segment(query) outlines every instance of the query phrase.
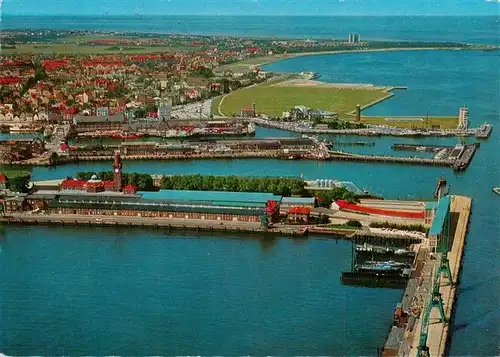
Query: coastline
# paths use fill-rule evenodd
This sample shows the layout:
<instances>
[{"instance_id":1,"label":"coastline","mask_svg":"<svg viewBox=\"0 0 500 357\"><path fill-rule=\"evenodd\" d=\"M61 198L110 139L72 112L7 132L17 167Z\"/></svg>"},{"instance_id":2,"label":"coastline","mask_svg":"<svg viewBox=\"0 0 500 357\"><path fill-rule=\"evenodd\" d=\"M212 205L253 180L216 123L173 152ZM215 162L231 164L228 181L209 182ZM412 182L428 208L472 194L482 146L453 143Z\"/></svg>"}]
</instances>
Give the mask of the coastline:
<instances>
[{"instance_id":1,"label":"coastline","mask_svg":"<svg viewBox=\"0 0 500 357\"><path fill-rule=\"evenodd\" d=\"M293 53L282 55L277 55L271 56L272 58L266 59L266 56L260 57L264 61L253 64L249 64L249 66L257 67L266 65L288 59L299 57L312 56L329 55L349 53L359 53L382 52L411 51L440 51L438 50L447 51L445 50L453 51L474 50L472 51L483 50L480 48L473 48L451 47L406 47L402 48L390 47L392 48L371 49L349 50L337 50L327 51L309 52ZM244 61L234 63L231 65L244 65L245 59Z\"/></svg>"}]
</instances>

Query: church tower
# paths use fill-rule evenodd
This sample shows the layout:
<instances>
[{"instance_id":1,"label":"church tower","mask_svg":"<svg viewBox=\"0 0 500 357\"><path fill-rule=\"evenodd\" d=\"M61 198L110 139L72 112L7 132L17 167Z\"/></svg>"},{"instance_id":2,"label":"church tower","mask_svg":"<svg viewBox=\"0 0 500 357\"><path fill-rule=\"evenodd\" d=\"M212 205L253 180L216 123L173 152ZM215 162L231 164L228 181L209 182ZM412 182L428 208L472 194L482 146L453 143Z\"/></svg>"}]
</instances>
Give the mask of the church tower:
<instances>
[{"instance_id":1,"label":"church tower","mask_svg":"<svg viewBox=\"0 0 500 357\"><path fill-rule=\"evenodd\" d=\"M122 163L121 158L119 152L117 152L114 157L113 168L113 173L114 189L119 192L121 191L123 186L122 177Z\"/></svg>"}]
</instances>

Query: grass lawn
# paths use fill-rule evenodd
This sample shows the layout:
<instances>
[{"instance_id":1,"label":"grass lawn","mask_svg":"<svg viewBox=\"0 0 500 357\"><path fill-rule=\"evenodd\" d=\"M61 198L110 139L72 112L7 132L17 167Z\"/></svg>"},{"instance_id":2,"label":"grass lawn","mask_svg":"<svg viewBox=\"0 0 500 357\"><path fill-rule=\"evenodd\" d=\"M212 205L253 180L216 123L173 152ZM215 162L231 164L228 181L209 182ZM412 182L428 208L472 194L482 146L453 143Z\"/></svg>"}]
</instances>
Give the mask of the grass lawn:
<instances>
[{"instance_id":1,"label":"grass lawn","mask_svg":"<svg viewBox=\"0 0 500 357\"><path fill-rule=\"evenodd\" d=\"M156 53L179 51L185 50L182 48L178 48L159 46L123 46L123 51L119 51L119 47L113 46L103 46L81 45L74 43L54 43L50 44L24 44L16 45L16 48L3 48L1 52L5 55L39 54L48 54L52 53L61 54L107 54L122 53L133 54Z\"/></svg>"},{"instance_id":2,"label":"grass lawn","mask_svg":"<svg viewBox=\"0 0 500 357\"><path fill-rule=\"evenodd\" d=\"M223 95L213 98L211 106L211 113L216 116L220 115L220 114L218 110L218 106L224 95Z\"/></svg>"},{"instance_id":3,"label":"grass lawn","mask_svg":"<svg viewBox=\"0 0 500 357\"><path fill-rule=\"evenodd\" d=\"M368 124L388 125L403 128L431 128L434 126L438 126L442 129L453 129L457 127L458 123L458 117L429 117L421 116L425 121L386 121L385 118L387 117L366 116L362 116L361 119L362 122ZM351 120L355 118L353 116Z\"/></svg>"},{"instance_id":4,"label":"grass lawn","mask_svg":"<svg viewBox=\"0 0 500 357\"><path fill-rule=\"evenodd\" d=\"M334 88L316 88L292 86L279 86L261 85L233 92L226 97L222 105L222 112L227 116L239 113L242 108L250 105L255 101L258 112L270 116L276 116L281 117L283 112L288 110L298 105L304 105L316 109L322 109L330 111L337 112L341 117L354 110L357 104L364 105L388 95L383 89L356 89Z\"/></svg>"},{"instance_id":5,"label":"grass lawn","mask_svg":"<svg viewBox=\"0 0 500 357\"><path fill-rule=\"evenodd\" d=\"M7 170L0 169L0 173L1 173L7 176L7 178L11 179L17 177L24 177L32 175L29 173L31 172L19 170L11 170L7 169Z\"/></svg>"}]
</instances>

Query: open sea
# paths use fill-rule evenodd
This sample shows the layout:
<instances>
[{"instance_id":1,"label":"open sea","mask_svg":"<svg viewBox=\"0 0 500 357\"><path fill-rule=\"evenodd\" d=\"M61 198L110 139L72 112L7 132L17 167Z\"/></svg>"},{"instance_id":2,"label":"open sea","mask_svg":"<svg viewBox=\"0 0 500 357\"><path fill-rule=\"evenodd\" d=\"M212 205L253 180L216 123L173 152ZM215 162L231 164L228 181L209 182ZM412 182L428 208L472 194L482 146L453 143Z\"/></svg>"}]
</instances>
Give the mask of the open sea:
<instances>
[{"instance_id":1,"label":"open sea","mask_svg":"<svg viewBox=\"0 0 500 357\"><path fill-rule=\"evenodd\" d=\"M267 240L257 236L246 237L152 231L93 228L10 227L0 227L0 352L12 355L296 355L375 356L391 325L393 309L401 297L401 290L348 287L340 285L340 272L350 265L351 243L326 239L294 240L283 238ZM474 202L453 324L450 356L491 356L499 354L500 312L498 301L500 294L499 237L500 198L491 188L500 184L499 153L500 134L498 52L446 51L363 53L296 58L267 65L265 69L280 71L315 71L323 81L408 85L408 91L398 91L395 97L367 110L368 115L456 115L460 105L469 104L471 125L477 126L486 121L495 126L491 138L482 142L468 170L457 175L449 168L309 161L239 160L164 162L125 162L125 172L225 174L264 176L304 176L309 179L332 178L351 181L387 198L431 198L436 181L443 174L449 182L452 193L473 196ZM80 171L108 170L110 163L81 163L52 168L32 167L34 180L62 178ZM346 149L372 153L389 153L393 142L456 144L460 139L416 139L343 137L336 140L375 140L375 147ZM484 26L459 28L441 23L443 38L491 43L495 40ZM326 31L319 22L304 28L281 24L281 32L262 29L254 22L255 32L294 36L301 32L319 36ZM430 29L424 20L414 23L411 33L387 28L385 37L429 40ZM296 135L284 131L258 128L257 137ZM372 24L364 23L366 35L380 36L381 19ZM244 32L251 26L243 22L225 32ZM204 33L208 28L192 26L186 31ZM164 27L167 33L180 27Z\"/></svg>"},{"instance_id":2,"label":"open sea","mask_svg":"<svg viewBox=\"0 0 500 357\"><path fill-rule=\"evenodd\" d=\"M170 33L204 35L241 36L245 37L323 39L347 39L348 33L353 32L359 33L362 39L373 40L431 41L491 44L500 44L499 29L500 24L498 16L452 17L434 16L430 17L392 16L267 16L119 16L14 16L4 13L2 20L1 29L40 29L73 30L92 30L145 33L150 32L164 34Z\"/></svg>"}]
</instances>

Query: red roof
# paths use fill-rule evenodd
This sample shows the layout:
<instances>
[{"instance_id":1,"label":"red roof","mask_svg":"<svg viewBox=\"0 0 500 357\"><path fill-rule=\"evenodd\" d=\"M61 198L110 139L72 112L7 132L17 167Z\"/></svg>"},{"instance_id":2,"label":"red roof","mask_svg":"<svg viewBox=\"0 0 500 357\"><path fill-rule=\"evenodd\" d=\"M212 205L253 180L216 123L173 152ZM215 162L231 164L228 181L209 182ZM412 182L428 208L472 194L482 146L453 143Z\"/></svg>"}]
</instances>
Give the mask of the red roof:
<instances>
[{"instance_id":1,"label":"red roof","mask_svg":"<svg viewBox=\"0 0 500 357\"><path fill-rule=\"evenodd\" d=\"M135 193L137 191L137 187L134 185L128 185L123 188L124 193L125 192L130 193Z\"/></svg>"},{"instance_id":2,"label":"red roof","mask_svg":"<svg viewBox=\"0 0 500 357\"><path fill-rule=\"evenodd\" d=\"M342 200L335 201L341 210L348 210L380 215L401 217L408 218L415 218L419 219L424 218L424 211L401 211L385 209L379 209L367 206L364 206L356 204L352 204Z\"/></svg>"},{"instance_id":3,"label":"red roof","mask_svg":"<svg viewBox=\"0 0 500 357\"><path fill-rule=\"evenodd\" d=\"M241 110L246 111L253 111L254 110L252 106L247 106L249 107L245 107Z\"/></svg>"},{"instance_id":4,"label":"red roof","mask_svg":"<svg viewBox=\"0 0 500 357\"><path fill-rule=\"evenodd\" d=\"M290 213L299 214L310 214L311 210L311 208L309 207L304 207L294 206L293 208L292 206L288 212L290 215Z\"/></svg>"},{"instance_id":5,"label":"red roof","mask_svg":"<svg viewBox=\"0 0 500 357\"><path fill-rule=\"evenodd\" d=\"M8 180L7 176L1 173L0 174L0 182L6 182Z\"/></svg>"},{"instance_id":6,"label":"red roof","mask_svg":"<svg viewBox=\"0 0 500 357\"><path fill-rule=\"evenodd\" d=\"M79 188L83 189L85 186L87 182L83 180L69 179L63 180L60 186L62 188Z\"/></svg>"},{"instance_id":7,"label":"red roof","mask_svg":"<svg viewBox=\"0 0 500 357\"><path fill-rule=\"evenodd\" d=\"M114 181L104 181L104 186L107 187L114 187L115 183Z\"/></svg>"}]
</instances>

